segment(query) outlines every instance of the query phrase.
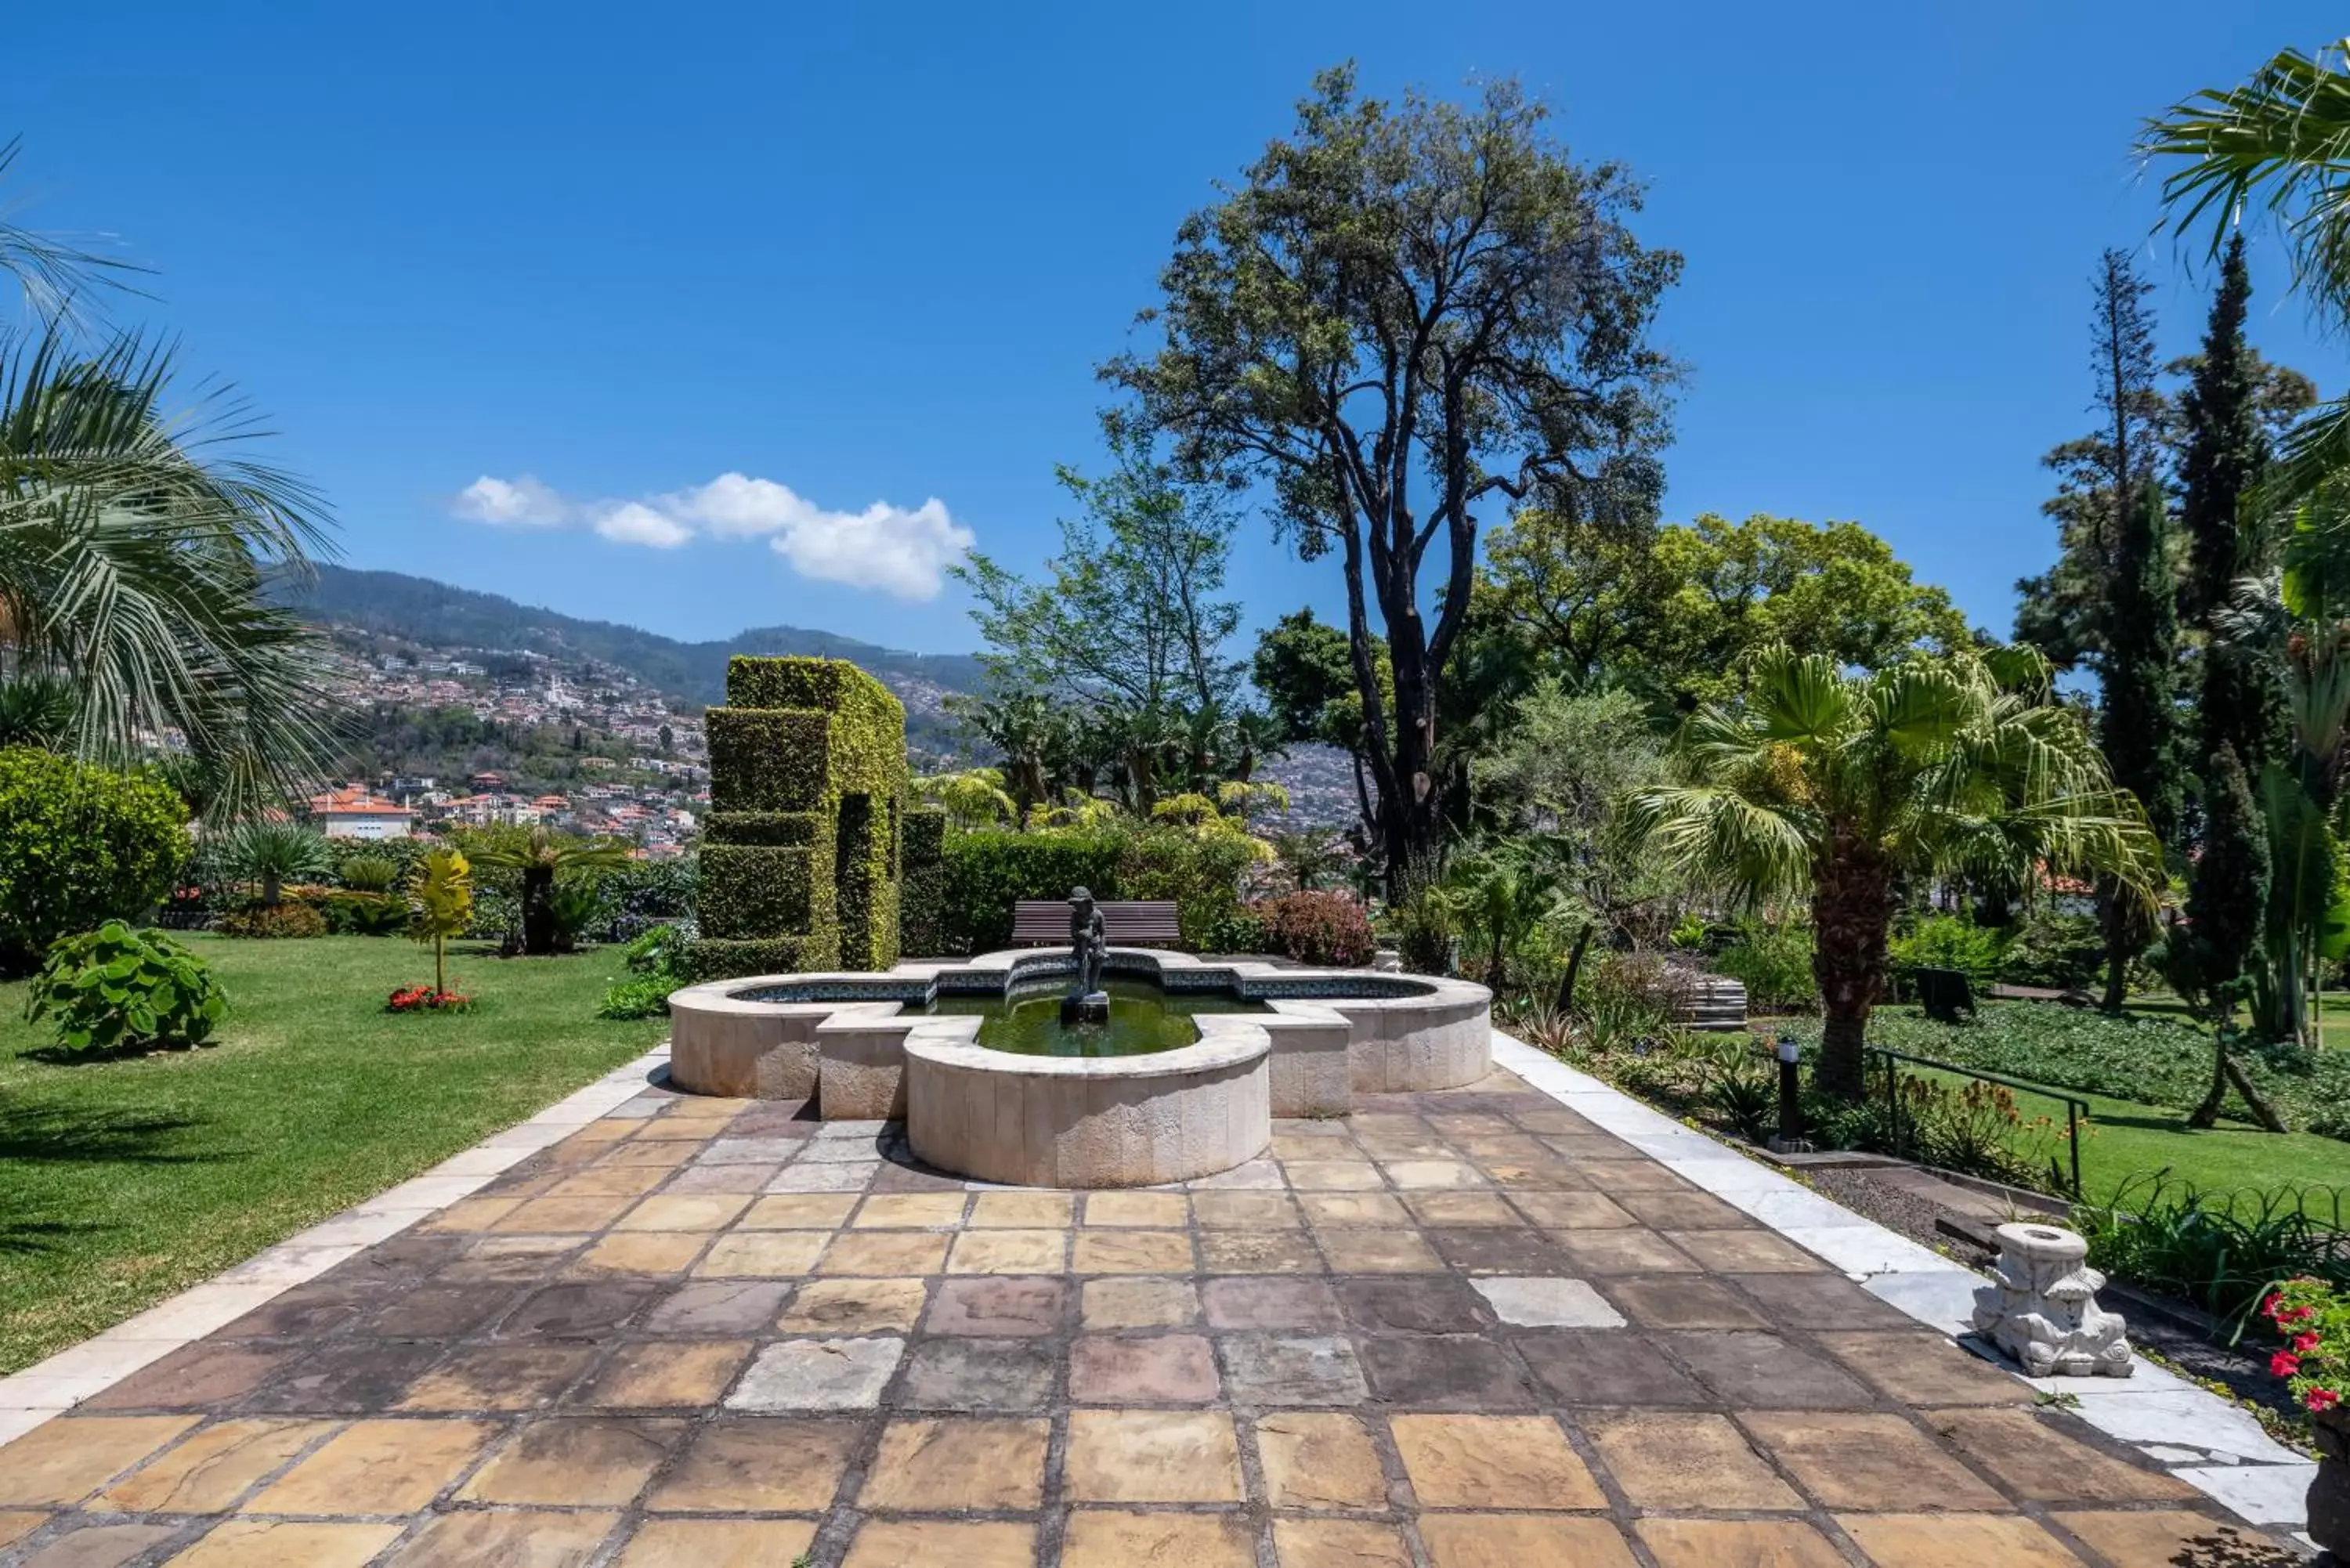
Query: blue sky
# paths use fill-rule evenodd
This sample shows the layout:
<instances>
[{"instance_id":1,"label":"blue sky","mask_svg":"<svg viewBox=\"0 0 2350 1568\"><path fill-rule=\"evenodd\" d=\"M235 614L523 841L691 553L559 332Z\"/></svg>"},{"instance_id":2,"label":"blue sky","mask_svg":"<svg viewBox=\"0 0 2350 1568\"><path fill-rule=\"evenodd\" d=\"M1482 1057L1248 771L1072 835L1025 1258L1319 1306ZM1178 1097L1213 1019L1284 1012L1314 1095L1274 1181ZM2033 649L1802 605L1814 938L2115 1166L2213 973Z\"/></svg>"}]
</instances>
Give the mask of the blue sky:
<instances>
[{"instance_id":1,"label":"blue sky","mask_svg":"<svg viewBox=\"0 0 2350 1568\"><path fill-rule=\"evenodd\" d=\"M1660 337L1687 364L1666 510L1856 519L1881 533L1981 623L2007 628L2013 580L2052 555L2039 453L2087 426L2087 277L2102 244L2146 244L2155 202L2126 154L2137 120L2201 86L2234 82L2278 47L2321 45L2340 16L2312 4L1937 5L1192 4L1178 7L499 5L200 7L38 7L10 25L16 57L0 130L25 136L16 216L39 227L120 234L124 253L160 270L141 315L178 334L189 366L232 379L271 417L273 452L333 497L349 564L402 569L690 638L790 622L928 651L972 646L956 590L922 594L965 533L1010 565L1033 567L1054 542L1055 462L1097 460L1095 364L1123 347L1180 218L1280 131L1315 68L1353 56L1373 92L1514 73L1549 101L1574 155L1627 161L1650 185L1640 234L1689 258ZM1234 566L1253 621L1341 600L1334 563L1297 564L1251 525ZM2255 340L2338 392L2344 346L2314 340L2267 243L2256 254ZM2193 347L2206 284L2164 244L2147 247L2166 356Z\"/></svg>"}]
</instances>

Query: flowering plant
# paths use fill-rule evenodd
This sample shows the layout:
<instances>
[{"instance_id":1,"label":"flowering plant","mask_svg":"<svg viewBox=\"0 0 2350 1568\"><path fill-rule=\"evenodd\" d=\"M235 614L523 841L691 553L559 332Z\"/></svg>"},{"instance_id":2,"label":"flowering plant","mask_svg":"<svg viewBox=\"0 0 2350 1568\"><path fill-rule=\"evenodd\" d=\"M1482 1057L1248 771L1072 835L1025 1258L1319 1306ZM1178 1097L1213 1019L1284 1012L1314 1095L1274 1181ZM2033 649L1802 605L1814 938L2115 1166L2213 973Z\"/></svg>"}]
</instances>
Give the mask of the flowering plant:
<instances>
[{"instance_id":1,"label":"flowering plant","mask_svg":"<svg viewBox=\"0 0 2350 1568\"><path fill-rule=\"evenodd\" d=\"M393 1012L433 1011L459 1011L470 1009L473 998L420 983L397 989L390 995L387 1010Z\"/></svg>"},{"instance_id":2,"label":"flowering plant","mask_svg":"<svg viewBox=\"0 0 2350 1568\"><path fill-rule=\"evenodd\" d=\"M2305 1276L2286 1282L2268 1296L2261 1309L2286 1345L2272 1356L2271 1372L2288 1380L2294 1395L2312 1414L2341 1413L2345 1394L2350 1392L2350 1299L2322 1280Z\"/></svg>"}]
</instances>

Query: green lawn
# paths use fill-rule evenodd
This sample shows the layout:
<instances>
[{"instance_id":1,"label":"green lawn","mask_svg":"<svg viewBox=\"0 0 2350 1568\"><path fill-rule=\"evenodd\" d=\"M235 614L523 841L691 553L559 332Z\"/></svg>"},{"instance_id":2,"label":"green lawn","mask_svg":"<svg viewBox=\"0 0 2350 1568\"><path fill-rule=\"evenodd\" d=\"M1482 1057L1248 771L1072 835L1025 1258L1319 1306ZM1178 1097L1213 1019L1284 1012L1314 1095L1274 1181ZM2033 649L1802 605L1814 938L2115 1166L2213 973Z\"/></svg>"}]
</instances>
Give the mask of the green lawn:
<instances>
[{"instance_id":1,"label":"green lawn","mask_svg":"<svg viewBox=\"0 0 2350 1568\"><path fill-rule=\"evenodd\" d=\"M400 983L432 978L430 956L406 940L348 937L286 941L240 941L197 936L190 941L215 968L233 1009L213 1047L94 1065L44 1061L47 1028L23 1021L24 984L0 985L0 1372L11 1371L125 1318L321 1219L410 1177L588 1083L663 1038L666 1020L607 1023L591 1016L606 985L624 970L616 949L554 960L452 956L451 986L478 998L469 1014L388 1015L383 1000Z\"/></svg>"}]
</instances>

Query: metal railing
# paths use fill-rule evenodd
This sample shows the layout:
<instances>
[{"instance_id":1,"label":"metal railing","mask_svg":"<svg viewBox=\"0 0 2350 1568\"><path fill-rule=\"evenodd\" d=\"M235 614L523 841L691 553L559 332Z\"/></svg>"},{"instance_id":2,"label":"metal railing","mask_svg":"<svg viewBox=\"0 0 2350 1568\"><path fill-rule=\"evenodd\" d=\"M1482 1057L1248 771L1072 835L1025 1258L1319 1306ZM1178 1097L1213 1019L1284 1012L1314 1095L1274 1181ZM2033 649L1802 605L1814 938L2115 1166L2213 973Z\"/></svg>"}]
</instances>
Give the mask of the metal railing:
<instances>
[{"instance_id":1,"label":"metal railing","mask_svg":"<svg viewBox=\"0 0 2350 1568\"><path fill-rule=\"evenodd\" d=\"M2070 1162L2070 1195L2077 1198L2083 1194L2079 1128L2089 1118L2089 1103L2080 1096L2048 1085L1908 1054L1880 1046L1866 1046L1866 1056L1883 1059L1894 1152L1898 1153L1902 1139L1902 1118L1898 1068L1903 1064L2029 1093L2062 1102L2065 1109L2065 1142Z\"/></svg>"}]
</instances>

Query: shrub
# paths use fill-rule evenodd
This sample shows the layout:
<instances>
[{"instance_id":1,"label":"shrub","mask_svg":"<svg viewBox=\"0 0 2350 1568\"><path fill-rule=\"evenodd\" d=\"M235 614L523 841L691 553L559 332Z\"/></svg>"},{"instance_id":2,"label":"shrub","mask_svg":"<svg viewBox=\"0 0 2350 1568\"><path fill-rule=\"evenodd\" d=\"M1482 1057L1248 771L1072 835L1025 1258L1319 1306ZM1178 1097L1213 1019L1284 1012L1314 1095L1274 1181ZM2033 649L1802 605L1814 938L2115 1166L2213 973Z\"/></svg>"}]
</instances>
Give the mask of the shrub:
<instances>
[{"instance_id":1,"label":"shrub","mask_svg":"<svg viewBox=\"0 0 2350 1568\"><path fill-rule=\"evenodd\" d=\"M1118 874L1120 897L1129 899L1162 899L1176 902L1180 941L1189 950L1201 950L1215 923L1238 901L1243 875L1272 852L1229 819L1216 818L1195 829L1156 826L1124 833Z\"/></svg>"},{"instance_id":2,"label":"shrub","mask_svg":"<svg viewBox=\"0 0 2350 1568\"><path fill-rule=\"evenodd\" d=\"M596 1017L610 1020L631 1020L665 1016L669 1012L668 995L684 983L675 973L662 970L619 980L609 985L597 1010Z\"/></svg>"},{"instance_id":3,"label":"shrub","mask_svg":"<svg viewBox=\"0 0 2350 1568\"><path fill-rule=\"evenodd\" d=\"M1297 962L1327 967L1355 968L1369 963L1377 948L1367 913L1350 895L1334 892L1297 892L1259 903L1252 910L1261 919L1273 949Z\"/></svg>"},{"instance_id":4,"label":"shrub","mask_svg":"<svg viewBox=\"0 0 2350 1568\"><path fill-rule=\"evenodd\" d=\"M1046 830L1028 833L992 830L947 836L943 844L943 951L953 954L1001 950L1011 940L1014 902L1024 899L1065 899L1074 887L1084 886L1103 900L1128 897L1118 884L1123 845L1116 834L1066 830Z\"/></svg>"},{"instance_id":5,"label":"shrub","mask_svg":"<svg viewBox=\"0 0 2350 1568\"><path fill-rule=\"evenodd\" d=\"M286 883L310 883L330 873L334 864L328 840L317 831L289 822L254 821L239 825L207 846L208 856L221 873L233 881L258 885L262 903L280 903Z\"/></svg>"},{"instance_id":6,"label":"shrub","mask_svg":"<svg viewBox=\"0 0 2350 1568\"><path fill-rule=\"evenodd\" d=\"M175 791L151 776L116 773L28 748L0 749L0 978L28 974L39 967L49 946L60 937L140 916L172 890L176 874L191 857L184 804Z\"/></svg>"},{"instance_id":7,"label":"shrub","mask_svg":"<svg viewBox=\"0 0 2350 1568\"><path fill-rule=\"evenodd\" d=\"M1594 1050L1606 1052L1669 1033L1672 1012L1682 998L1686 983L1658 954L1642 951L1609 953L1589 970L1591 979L1576 1000L1586 1043Z\"/></svg>"},{"instance_id":8,"label":"shrub","mask_svg":"<svg viewBox=\"0 0 2350 1568\"><path fill-rule=\"evenodd\" d=\"M901 867L899 917L901 955L912 957L940 956L948 953L947 876L944 858L947 814L935 808L909 811L902 820Z\"/></svg>"},{"instance_id":9,"label":"shrub","mask_svg":"<svg viewBox=\"0 0 2350 1568\"><path fill-rule=\"evenodd\" d=\"M1272 950L1272 940L1260 906L1235 906L1226 910L1211 924L1201 945L1201 951L1228 954L1261 954Z\"/></svg>"},{"instance_id":10,"label":"shrub","mask_svg":"<svg viewBox=\"0 0 2350 1568\"><path fill-rule=\"evenodd\" d=\"M2320 1277L2338 1289L2350 1288L2350 1251L2341 1231L2308 1213L2312 1201L2324 1202L2324 1191L2293 1187L2209 1193L2158 1171L2129 1179L2105 1205L2074 1204L2071 1222L2089 1241L2091 1262L2140 1288L2188 1301L2224 1321L2247 1319L2274 1281L2295 1276ZM2341 1194L2334 1194L2333 1219L2341 1219Z\"/></svg>"},{"instance_id":11,"label":"shrub","mask_svg":"<svg viewBox=\"0 0 2350 1568\"><path fill-rule=\"evenodd\" d=\"M2314 1414L2339 1413L2350 1390L2350 1295L2319 1279L2307 1277L2290 1280L2262 1303L2263 1314L2286 1344L2272 1359L2272 1374L2289 1380L2289 1386L2306 1409Z\"/></svg>"},{"instance_id":12,"label":"shrub","mask_svg":"<svg viewBox=\"0 0 2350 1568\"><path fill-rule=\"evenodd\" d=\"M2105 967L2105 939L2095 916L2039 912L2031 917L2009 942L1996 978L2010 984L2062 989L2084 988L2095 984Z\"/></svg>"},{"instance_id":13,"label":"shrub","mask_svg":"<svg viewBox=\"0 0 2350 1568\"><path fill-rule=\"evenodd\" d=\"M202 960L161 932L134 930L120 920L109 920L91 933L58 940L28 992L26 1017L32 1021L53 1016L59 1045L73 1051L113 1052L144 1048L186 1049L204 1041L226 1012L225 998Z\"/></svg>"},{"instance_id":14,"label":"shrub","mask_svg":"<svg viewBox=\"0 0 2350 1568\"><path fill-rule=\"evenodd\" d=\"M1818 1003L1818 991L1813 970L1814 938L1810 927L1791 922L1774 925L1755 921L1740 923L1738 938L1715 957L1712 967L1718 973L1741 981L1746 988L1750 1006L1765 1012L1814 1008Z\"/></svg>"},{"instance_id":15,"label":"shrub","mask_svg":"<svg viewBox=\"0 0 2350 1568\"><path fill-rule=\"evenodd\" d=\"M2011 938L2009 932L1978 926L1964 917L1937 914L1918 919L1907 933L1896 937L1891 943L1891 960L1897 968L1926 967L1953 970L1964 973L1976 988L1986 986L1998 979Z\"/></svg>"},{"instance_id":16,"label":"shrub","mask_svg":"<svg viewBox=\"0 0 2350 1568\"><path fill-rule=\"evenodd\" d=\"M1451 971L1458 929L1451 905L1437 888L1421 888L1397 904L1391 911L1402 968L1411 972L1441 976Z\"/></svg>"},{"instance_id":17,"label":"shrub","mask_svg":"<svg viewBox=\"0 0 2350 1568\"><path fill-rule=\"evenodd\" d=\"M352 856L341 860L334 873L343 888L359 893L382 894L393 891L402 881L400 864L388 856Z\"/></svg>"},{"instance_id":18,"label":"shrub","mask_svg":"<svg viewBox=\"0 0 2350 1568\"><path fill-rule=\"evenodd\" d=\"M221 936L244 939L300 939L320 937L328 933L328 918L319 909L307 902L292 901L274 905L257 902L214 917L212 929Z\"/></svg>"},{"instance_id":19,"label":"shrub","mask_svg":"<svg viewBox=\"0 0 2350 1568\"><path fill-rule=\"evenodd\" d=\"M363 891L335 889L327 891L316 906L323 909L327 928L331 933L372 936L397 936L405 930L410 915L403 898L385 890Z\"/></svg>"}]
</instances>

